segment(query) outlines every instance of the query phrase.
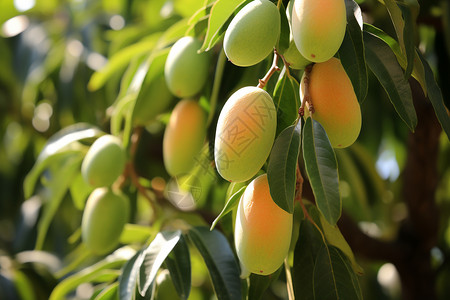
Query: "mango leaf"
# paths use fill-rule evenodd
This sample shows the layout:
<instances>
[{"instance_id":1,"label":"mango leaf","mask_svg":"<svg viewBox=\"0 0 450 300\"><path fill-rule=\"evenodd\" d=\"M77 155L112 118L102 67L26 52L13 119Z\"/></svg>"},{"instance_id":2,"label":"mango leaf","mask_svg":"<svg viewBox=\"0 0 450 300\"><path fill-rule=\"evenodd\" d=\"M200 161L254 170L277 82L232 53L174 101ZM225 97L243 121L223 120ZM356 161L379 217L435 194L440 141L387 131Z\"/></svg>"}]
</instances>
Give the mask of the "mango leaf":
<instances>
[{"instance_id":1,"label":"mango leaf","mask_svg":"<svg viewBox=\"0 0 450 300\"><path fill-rule=\"evenodd\" d=\"M169 255L165 260L165 264L168 270L169 270L170 276L177 292L181 299L188 299L190 293L191 285L191 270L190 255L189 248L184 237L182 235L177 244Z\"/></svg>"},{"instance_id":2,"label":"mango leaf","mask_svg":"<svg viewBox=\"0 0 450 300\"><path fill-rule=\"evenodd\" d=\"M241 287L239 267L232 250L225 236L216 230L211 231L205 227L195 227L190 229L188 235L199 251L203 258L209 271L210 275L216 295L219 300L228 300L241 299Z\"/></svg>"},{"instance_id":3,"label":"mango leaf","mask_svg":"<svg viewBox=\"0 0 450 300\"><path fill-rule=\"evenodd\" d=\"M298 116L298 108L300 107L299 84L296 79L288 75L284 66L275 87L273 95L273 99L275 106L277 110L277 126L276 137L286 128L294 123Z\"/></svg>"},{"instance_id":4,"label":"mango leaf","mask_svg":"<svg viewBox=\"0 0 450 300\"><path fill-rule=\"evenodd\" d=\"M262 298L266 291L270 286L273 282L277 280L280 274L284 269L284 265L283 265L275 272L274 273L267 276L251 273L250 278L249 276L250 282L250 284L248 294L248 299L255 300L263 299Z\"/></svg>"},{"instance_id":5,"label":"mango leaf","mask_svg":"<svg viewBox=\"0 0 450 300\"><path fill-rule=\"evenodd\" d=\"M290 40L290 27L288 19L286 13L286 9L283 4L284 3L280 2L279 13L280 11L281 23L281 27L280 34L278 42L276 46L276 49L282 54L289 48Z\"/></svg>"},{"instance_id":6,"label":"mango leaf","mask_svg":"<svg viewBox=\"0 0 450 300\"><path fill-rule=\"evenodd\" d=\"M33 193L35 185L41 174L49 165L54 163L54 161L60 159L55 156L61 156L72 155L69 153L79 153L82 151L81 146L78 142L86 139L97 138L104 133L96 127L90 125L85 123L79 123L67 127L54 134L47 142L41 151L33 167L24 180L24 188L25 198L29 198Z\"/></svg>"},{"instance_id":7,"label":"mango leaf","mask_svg":"<svg viewBox=\"0 0 450 300\"><path fill-rule=\"evenodd\" d=\"M303 153L306 169L318 208L327 221L332 225L335 225L341 214L342 205L340 196L337 164L335 154L324 129L320 123L308 117L305 123L303 133Z\"/></svg>"},{"instance_id":8,"label":"mango leaf","mask_svg":"<svg viewBox=\"0 0 450 300\"><path fill-rule=\"evenodd\" d=\"M289 127L282 131L275 141L269 158L267 173L270 191L273 200L278 206L287 212L292 214L294 210L294 203L296 184L296 171L299 152L300 148L301 122L298 123Z\"/></svg>"},{"instance_id":9,"label":"mango leaf","mask_svg":"<svg viewBox=\"0 0 450 300\"><path fill-rule=\"evenodd\" d=\"M217 42L220 35L223 32L222 29L225 24L230 18L233 14L246 0L217 0L211 9L206 36L203 45L199 51L207 51L211 49L215 44Z\"/></svg>"},{"instance_id":10,"label":"mango leaf","mask_svg":"<svg viewBox=\"0 0 450 300\"><path fill-rule=\"evenodd\" d=\"M347 18L347 22L348 22L344 39L339 50L339 57L344 68L352 83L357 98L360 103L364 101L368 91L368 77L365 56L365 51L362 32L360 25L355 15L361 14L361 10L357 3L352 0L346 0Z\"/></svg>"},{"instance_id":11,"label":"mango leaf","mask_svg":"<svg viewBox=\"0 0 450 300\"><path fill-rule=\"evenodd\" d=\"M125 244L129 244L137 242L144 242L150 238L150 237L156 233L154 228L152 227L135 224L129 223L126 223L119 239L120 243Z\"/></svg>"},{"instance_id":12,"label":"mango leaf","mask_svg":"<svg viewBox=\"0 0 450 300\"><path fill-rule=\"evenodd\" d=\"M95 91L101 88L108 80L112 75L120 71L129 64L132 59L138 56L144 55L150 52L155 46L159 39L161 35L160 33L156 33L143 40L137 43L131 45L121 50L114 54L105 66L100 70L94 73L91 77L88 83L88 89L91 91Z\"/></svg>"},{"instance_id":13,"label":"mango leaf","mask_svg":"<svg viewBox=\"0 0 450 300\"><path fill-rule=\"evenodd\" d=\"M151 243L143 252L143 261L140 267L138 285L138 289L141 296L145 296L147 292L153 283L159 269L168 255L174 248L180 239L181 231L165 231L158 233L154 240Z\"/></svg>"},{"instance_id":14,"label":"mango leaf","mask_svg":"<svg viewBox=\"0 0 450 300\"><path fill-rule=\"evenodd\" d=\"M417 117L413 103L411 89L403 74L402 70L390 48L373 35L367 32L364 32L364 40L366 47L366 60L371 70L378 79L388 95L391 102L401 118L413 133L417 123Z\"/></svg>"},{"instance_id":15,"label":"mango leaf","mask_svg":"<svg viewBox=\"0 0 450 300\"><path fill-rule=\"evenodd\" d=\"M308 299L362 299L361 290L356 275L353 270L348 259L339 249L327 244L321 231L319 225L313 225L309 220L302 220L300 227L299 237L296 244L294 252L294 261L292 269L293 282L295 282L294 291L296 299L304 300ZM319 224L317 214L314 209L310 210L310 216Z\"/></svg>"},{"instance_id":16,"label":"mango leaf","mask_svg":"<svg viewBox=\"0 0 450 300\"><path fill-rule=\"evenodd\" d=\"M129 260L131 259L135 252L132 250L118 249L110 255L104 259L62 280L53 290L48 300L53 300L66 299L66 295L73 290L78 286L83 283L88 282L92 282L96 280L103 275L109 271L114 269L119 268ZM124 297L119 299L125 299Z\"/></svg>"},{"instance_id":17,"label":"mango leaf","mask_svg":"<svg viewBox=\"0 0 450 300\"><path fill-rule=\"evenodd\" d=\"M116 282L108 286L103 289L94 299L95 300L114 300L118 298L118 288L119 284L120 283Z\"/></svg>"},{"instance_id":18,"label":"mango leaf","mask_svg":"<svg viewBox=\"0 0 450 300\"><path fill-rule=\"evenodd\" d=\"M440 123L448 138L450 139L450 118L444 103L443 97L440 89L436 81L432 70L428 63L421 53L418 50L417 52L420 58L425 69L425 73L428 92L428 96L433 106L436 115Z\"/></svg>"},{"instance_id":19,"label":"mango leaf","mask_svg":"<svg viewBox=\"0 0 450 300\"><path fill-rule=\"evenodd\" d=\"M35 248L37 250L42 250L48 229L63 199L76 175L79 171L82 160L84 156L79 153L72 153L69 155L64 157L60 160L53 161L52 167L49 171L45 183L46 199L47 201L44 206L43 213L39 221L38 230Z\"/></svg>"},{"instance_id":20,"label":"mango leaf","mask_svg":"<svg viewBox=\"0 0 450 300\"><path fill-rule=\"evenodd\" d=\"M119 278L119 299L124 300L134 300L134 296L136 292L136 286L138 279L139 274L139 270L143 262L144 254L144 248L136 253L132 258L127 261L122 270L122 274Z\"/></svg>"},{"instance_id":21,"label":"mango leaf","mask_svg":"<svg viewBox=\"0 0 450 300\"><path fill-rule=\"evenodd\" d=\"M403 69L407 69L407 61L402 53L399 45L397 41L393 38L380 29L372 25L368 24L364 24L364 30L372 34L387 44L391 49L394 53L396 57L398 62ZM414 64L412 72L412 76L419 82L425 94L427 94L427 88L425 78L425 73L424 68L418 55L416 51L414 59Z\"/></svg>"},{"instance_id":22,"label":"mango leaf","mask_svg":"<svg viewBox=\"0 0 450 300\"><path fill-rule=\"evenodd\" d=\"M242 187L230 197L224 207L220 213L213 222L209 230L213 230L216 225L220 219L228 213L232 211L237 206L242 195L245 191L246 187L247 186Z\"/></svg>"},{"instance_id":23,"label":"mango leaf","mask_svg":"<svg viewBox=\"0 0 450 300\"><path fill-rule=\"evenodd\" d=\"M400 47L403 55L406 59L407 62L406 67L405 78L408 78L411 70L414 59L414 22L412 19L411 12L408 7L402 5L394 0L385 0L384 2L390 16L395 29ZM406 20L408 22L405 24Z\"/></svg>"}]
</instances>

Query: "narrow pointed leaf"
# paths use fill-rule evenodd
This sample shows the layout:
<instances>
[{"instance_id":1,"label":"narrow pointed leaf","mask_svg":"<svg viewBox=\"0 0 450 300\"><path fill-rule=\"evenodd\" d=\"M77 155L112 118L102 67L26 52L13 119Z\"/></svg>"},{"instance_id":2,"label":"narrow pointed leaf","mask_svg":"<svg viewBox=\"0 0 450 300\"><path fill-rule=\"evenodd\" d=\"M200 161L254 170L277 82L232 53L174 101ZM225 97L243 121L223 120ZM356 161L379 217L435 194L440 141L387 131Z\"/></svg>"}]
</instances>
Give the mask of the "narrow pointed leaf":
<instances>
[{"instance_id":1,"label":"narrow pointed leaf","mask_svg":"<svg viewBox=\"0 0 450 300\"><path fill-rule=\"evenodd\" d=\"M347 24L345 36L342 44L339 50L339 57L345 70L351 81L357 98L360 103L365 99L368 89L368 77L365 56L365 52L362 31L355 14L361 14L361 10L357 3L352 0L346 0L347 18Z\"/></svg>"},{"instance_id":2,"label":"narrow pointed leaf","mask_svg":"<svg viewBox=\"0 0 450 300\"><path fill-rule=\"evenodd\" d=\"M211 10L205 39L200 51L207 51L212 48L220 35L224 30L221 30L224 25L238 7L247 0L217 0L214 4Z\"/></svg>"},{"instance_id":3,"label":"narrow pointed leaf","mask_svg":"<svg viewBox=\"0 0 450 300\"><path fill-rule=\"evenodd\" d=\"M242 187L235 193L229 198L223 209L213 222L210 229L212 231L220 219L228 213L232 211L238 204L241 197L245 190L246 186L245 186L243 187Z\"/></svg>"},{"instance_id":4,"label":"narrow pointed leaf","mask_svg":"<svg viewBox=\"0 0 450 300\"><path fill-rule=\"evenodd\" d=\"M420 52L418 51L419 56L425 69L425 73L428 92L428 96L433 106L436 115L441 125L450 141L450 118L444 103L443 96L441 91L436 81L432 70L428 63Z\"/></svg>"},{"instance_id":5,"label":"narrow pointed leaf","mask_svg":"<svg viewBox=\"0 0 450 300\"><path fill-rule=\"evenodd\" d=\"M397 4L401 11L404 21L403 35L404 39L404 45L405 53L407 60L407 65L404 75L407 80L411 76L414 65L415 51L414 37L415 31L415 21L412 15L411 8L407 4L398 2Z\"/></svg>"},{"instance_id":6,"label":"narrow pointed leaf","mask_svg":"<svg viewBox=\"0 0 450 300\"><path fill-rule=\"evenodd\" d=\"M364 32L364 40L366 47L366 60L370 68L381 84L389 97L391 102L399 115L412 132L414 130L417 124L417 117L413 103L411 90L409 85L405 78L402 70L396 59L394 54L389 47L373 35L367 32Z\"/></svg>"},{"instance_id":7,"label":"narrow pointed leaf","mask_svg":"<svg viewBox=\"0 0 450 300\"><path fill-rule=\"evenodd\" d=\"M284 67L276 84L273 96L273 100L277 111L277 124L276 137L286 128L294 123L298 115L298 109L300 106L299 89L299 85L297 81L292 77L288 76L286 72L286 68Z\"/></svg>"},{"instance_id":8,"label":"narrow pointed leaf","mask_svg":"<svg viewBox=\"0 0 450 300\"><path fill-rule=\"evenodd\" d=\"M276 46L277 49L282 55L286 49L288 49L290 42L290 27L288 19L287 20L286 9L281 1L279 11L280 11L281 21L281 25L280 36L278 42Z\"/></svg>"},{"instance_id":9,"label":"narrow pointed leaf","mask_svg":"<svg viewBox=\"0 0 450 300\"><path fill-rule=\"evenodd\" d=\"M144 251L143 256L143 261L139 271L139 279L138 283L139 293L144 297L153 283L159 269L166 258L176 245L180 239L181 231L178 230L173 232L169 231L165 231L158 233L154 240L151 243Z\"/></svg>"},{"instance_id":10,"label":"narrow pointed leaf","mask_svg":"<svg viewBox=\"0 0 450 300\"><path fill-rule=\"evenodd\" d=\"M335 225L341 214L341 209L342 205L339 190L339 184L337 164L335 154L324 129L320 123L309 118L305 122L303 134L303 152L306 170L312 187L317 205L320 211L325 218L331 225Z\"/></svg>"},{"instance_id":11,"label":"narrow pointed leaf","mask_svg":"<svg viewBox=\"0 0 450 300\"><path fill-rule=\"evenodd\" d=\"M283 265L276 271L274 273L267 276L251 273L250 278L249 276L250 282L250 284L248 292L248 299L255 300L263 299L263 295L264 296L266 291L270 286L273 282L277 280L282 270L284 270L284 265Z\"/></svg>"},{"instance_id":12,"label":"narrow pointed leaf","mask_svg":"<svg viewBox=\"0 0 450 300\"><path fill-rule=\"evenodd\" d=\"M289 127L282 131L275 141L273 147L269 160L267 172L268 179L271 197L278 206L289 213L293 213L294 207L294 202L296 183L296 171L300 145L301 125L301 121L297 124Z\"/></svg>"},{"instance_id":13,"label":"narrow pointed leaf","mask_svg":"<svg viewBox=\"0 0 450 300\"><path fill-rule=\"evenodd\" d=\"M216 295L219 300L228 300L241 299L241 287L239 267L232 250L225 236L216 230L211 231L205 227L194 227L189 232L189 236L191 240L195 245L204 259L210 275Z\"/></svg>"},{"instance_id":14,"label":"narrow pointed leaf","mask_svg":"<svg viewBox=\"0 0 450 300\"><path fill-rule=\"evenodd\" d=\"M191 285L191 270L190 255L189 248L183 236L181 236L177 244L169 255L165 260L165 264L168 269L170 273L170 276L177 292L181 299L188 299L190 293Z\"/></svg>"}]
</instances>

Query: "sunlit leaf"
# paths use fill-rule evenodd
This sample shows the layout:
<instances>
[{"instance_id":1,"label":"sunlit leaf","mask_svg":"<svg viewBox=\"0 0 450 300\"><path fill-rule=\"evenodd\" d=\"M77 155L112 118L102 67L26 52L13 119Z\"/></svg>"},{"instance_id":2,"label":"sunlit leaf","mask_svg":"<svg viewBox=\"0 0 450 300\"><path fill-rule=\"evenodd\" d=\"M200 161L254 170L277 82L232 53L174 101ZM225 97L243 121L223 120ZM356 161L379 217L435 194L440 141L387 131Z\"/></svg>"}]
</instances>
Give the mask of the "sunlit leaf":
<instances>
[{"instance_id":1,"label":"sunlit leaf","mask_svg":"<svg viewBox=\"0 0 450 300\"><path fill-rule=\"evenodd\" d=\"M94 299L95 300L114 300L118 298L118 287L119 283L117 282L115 282L108 286L103 289Z\"/></svg>"},{"instance_id":2,"label":"sunlit leaf","mask_svg":"<svg viewBox=\"0 0 450 300\"><path fill-rule=\"evenodd\" d=\"M296 186L296 174L297 162L300 148L301 122L298 123L289 127L282 131L275 141L269 158L267 173L271 197L278 206L287 212L292 214L294 209L294 201Z\"/></svg>"},{"instance_id":3,"label":"sunlit leaf","mask_svg":"<svg viewBox=\"0 0 450 300\"><path fill-rule=\"evenodd\" d=\"M324 129L320 123L308 117L305 123L303 133L303 153L306 169L318 208L325 218L330 224L335 225L341 214L341 208L342 206L339 189L339 183L337 165L335 154Z\"/></svg>"},{"instance_id":4,"label":"sunlit leaf","mask_svg":"<svg viewBox=\"0 0 450 300\"><path fill-rule=\"evenodd\" d=\"M221 29L227 21L233 14L238 7L243 4L247 0L217 0L211 9L206 36L203 44L200 51L207 51L211 49L217 41L218 37L221 33Z\"/></svg>"},{"instance_id":5,"label":"sunlit leaf","mask_svg":"<svg viewBox=\"0 0 450 300\"><path fill-rule=\"evenodd\" d=\"M135 254L132 258L127 261L122 270L122 274L119 278L119 299L124 300L134 300L134 296L136 292L136 287L139 275L139 271L144 259L144 248Z\"/></svg>"},{"instance_id":6,"label":"sunlit leaf","mask_svg":"<svg viewBox=\"0 0 450 300\"><path fill-rule=\"evenodd\" d=\"M224 207L220 213L213 222L211 226L210 230L213 230L216 225L221 218L225 215L233 210L239 203L239 201L242 195L245 191L246 186L242 187L230 197Z\"/></svg>"},{"instance_id":7,"label":"sunlit leaf","mask_svg":"<svg viewBox=\"0 0 450 300\"><path fill-rule=\"evenodd\" d=\"M138 284L139 292L144 297L149 288L153 283L159 269L163 263L166 258L176 245L180 239L181 231L164 231L159 233L151 243L143 252L143 261L140 267Z\"/></svg>"},{"instance_id":8,"label":"sunlit leaf","mask_svg":"<svg viewBox=\"0 0 450 300\"><path fill-rule=\"evenodd\" d=\"M417 124L417 117L413 103L411 89L405 78L402 70L390 48L373 35L367 32L364 32L364 39L366 47L366 60L371 70L378 79L385 90L398 114L412 132L414 130Z\"/></svg>"},{"instance_id":9,"label":"sunlit leaf","mask_svg":"<svg viewBox=\"0 0 450 300\"><path fill-rule=\"evenodd\" d=\"M219 231L215 230L211 231L205 227L196 227L189 230L189 237L198 249L204 260L208 269L216 295L219 300L228 300L241 299L241 287L239 267L232 250L226 238Z\"/></svg>"}]
</instances>

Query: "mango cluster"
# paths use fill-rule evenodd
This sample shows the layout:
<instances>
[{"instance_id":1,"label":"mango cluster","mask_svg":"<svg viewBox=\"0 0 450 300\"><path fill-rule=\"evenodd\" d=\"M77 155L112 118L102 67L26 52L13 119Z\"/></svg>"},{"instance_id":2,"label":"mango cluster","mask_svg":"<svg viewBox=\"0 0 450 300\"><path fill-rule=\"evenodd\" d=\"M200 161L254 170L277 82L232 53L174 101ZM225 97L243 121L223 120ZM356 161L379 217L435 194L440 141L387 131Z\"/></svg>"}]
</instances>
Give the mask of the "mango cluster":
<instances>
[{"instance_id":1,"label":"mango cluster","mask_svg":"<svg viewBox=\"0 0 450 300\"><path fill-rule=\"evenodd\" d=\"M95 188L88 198L83 212L81 229L82 235L82 240L85 245L91 252L99 255L104 254L113 249L118 244L120 235L128 219L129 201L127 197L121 193L112 189L111 186L124 171L126 162L126 153L119 138L112 135L104 135L96 140L90 147L86 154L81 166L81 173L87 184Z\"/></svg>"}]
</instances>

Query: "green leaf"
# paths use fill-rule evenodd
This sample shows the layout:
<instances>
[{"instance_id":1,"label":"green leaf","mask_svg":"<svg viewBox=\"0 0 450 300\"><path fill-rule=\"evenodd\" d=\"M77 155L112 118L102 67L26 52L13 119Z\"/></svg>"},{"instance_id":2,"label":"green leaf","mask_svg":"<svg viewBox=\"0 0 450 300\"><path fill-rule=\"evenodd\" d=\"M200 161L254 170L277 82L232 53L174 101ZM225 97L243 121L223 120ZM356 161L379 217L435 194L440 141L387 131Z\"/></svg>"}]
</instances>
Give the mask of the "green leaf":
<instances>
[{"instance_id":1,"label":"green leaf","mask_svg":"<svg viewBox=\"0 0 450 300\"><path fill-rule=\"evenodd\" d=\"M110 285L104 288L94 299L95 300L116 300L118 297L118 289L119 283L117 282L115 282Z\"/></svg>"},{"instance_id":2,"label":"green leaf","mask_svg":"<svg viewBox=\"0 0 450 300\"><path fill-rule=\"evenodd\" d=\"M310 215L316 224L312 224L308 219L301 222L299 235L294 252L294 260L292 269L292 278L295 283L294 288L295 297L300 300L313 299L362 299L361 290L356 275L353 270L347 257L339 249L327 244L321 231L319 218L319 214L314 206L310 206L308 210Z\"/></svg>"},{"instance_id":3,"label":"green leaf","mask_svg":"<svg viewBox=\"0 0 450 300\"><path fill-rule=\"evenodd\" d=\"M335 225L341 214L341 209L342 205L339 190L339 183L337 165L335 154L332 148L325 131L320 123L308 117L305 123L303 133L303 153L306 169L318 208L327 221L332 225Z\"/></svg>"},{"instance_id":4,"label":"green leaf","mask_svg":"<svg viewBox=\"0 0 450 300\"><path fill-rule=\"evenodd\" d=\"M281 25L280 34L278 42L276 46L277 50L283 55L284 51L288 49L290 44L290 27L288 19L286 13L286 9L281 1L280 5L281 4L279 9L281 20Z\"/></svg>"},{"instance_id":5,"label":"green leaf","mask_svg":"<svg viewBox=\"0 0 450 300\"><path fill-rule=\"evenodd\" d=\"M24 180L24 188L25 198L29 198L33 193L35 185L41 174L50 164L59 159L61 159L55 156L64 156L71 155L71 153L79 153L83 150L81 146L78 142L86 139L97 138L104 133L94 126L84 123L79 123L67 127L54 134L47 142L41 151L33 167Z\"/></svg>"},{"instance_id":6,"label":"green leaf","mask_svg":"<svg viewBox=\"0 0 450 300\"><path fill-rule=\"evenodd\" d=\"M113 55L108 62L105 67L98 71L93 74L89 81L88 86L89 91L95 91L101 88L111 77L113 75L120 71L129 64L132 59L138 56L144 55L149 53L155 46L159 39L161 35L160 33L156 33L152 35L141 41L124 48Z\"/></svg>"},{"instance_id":7,"label":"green leaf","mask_svg":"<svg viewBox=\"0 0 450 300\"><path fill-rule=\"evenodd\" d=\"M125 225L120 237L120 243L125 244L129 244L137 242L143 242L147 240L153 235L155 234L155 229L152 227L135 224L127 223Z\"/></svg>"},{"instance_id":8,"label":"green leaf","mask_svg":"<svg viewBox=\"0 0 450 300\"><path fill-rule=\"evenodd\" d=\"M237 206L242 195L245 191L246 187L247 186L242 187L230 197L224 207L220 213L213 222L209 230L213 230L216 225L220 219L228 213L232 211Z\"/></svg>"},{"instance_id":9,"label":"green leaf","mask_svg":"<svg viewBox=\"0 0 450 300\"><path fill-rule=\"evenodd\" d=\"M406 67L405 78L408 78L411 70L414 59L414 22L412 18L411 12L409 8L402 5L394 0L385 0L384 2L390 16L396 32L401 51L407 62Z\"/></svg>"},{"instance_id":10,"label":"green leaf","mask_svg":"<svg viewBox=\"0 0 450 300\"><path fill-rule=\"evenodd\" d=\"M144 254L144 248L135 254L123 267L121 276L119 278L119 299L124 300L133 300L136 292L136 285L138 278L139 274L139 270L143 262Z\"/></svg>"},{"instance_id":11,"label":"green leaf","mask_svg":"<svg viewBox=\"0 0 450 300\"><path fill-rule=\"evenodd\" d=\"M364 24L364 30L372 34L387 44L391 49L394 53L400 65L403 69L407 69L407 62L406 58L401 51L400 47L397 41L380 29L372 25L368 24ZM427 88L425 80L425 73L424 68L418 55L416 51L414 59L414 64L412 72L412 76L419 82L425 94L427 94Z\"/></svg>"},{"instance_id":12,"label":"green leaf","mask_svg":"<svg viewBox=\"0 0 450 300\"><path fill-rule=\"evenodd\" d=\"M404 21L403 35L404 39L404 44L405 52L407 60L407 66L405 70L405 78L408 79L411 75L414 67L415 49L414 39L415 29L415 19L413 19L412 12L410 6L404 3L398 2L397 3L401 11Z\"/></svg>"},{"instance_id":13,"label":"green leaf","mask_svg":"<svg viewBox=\"0 0 450 300\"><path fill-rule=\"evenodd\" d=\"M228 300L241 299L241 287L239 267L232 250L226 238L220 232L215 230L211 231L205 227L196 227L189 230L189 237L198 249L204 260L209 271L217 298L220 300Z\"/></svg>"},{"instance_id":14,"label":"green leaf","mask_svg":"<svg viewBox=\"0 0 450 300\"><path fill-rule=\"evenodd\" d=\"M87 198L94 188L85 181L80 171L75 177L72 182L70 186L70 194L75 207L80 210L83 210Z\"/></svg>"},{"instance_id":15,"label":"green leaf","mask_svg":"<svg viewBox=\"0 0 450 300\"><path fill-rule=\"evenodd\" d=\"M211 9L210 15L208 23L208 27L204 41L200 51L208 51L214 46L222 32L222 29L225 23L231 18L233 14L246 0L217 0Z\"/></svg>"},{"instance_id":16,"label":"green leaf","mask_svg":"<svg viewBox=\"0 0 450 300\"><path fill-rule=\"evenodd\" d=\"M119 268L131 258L134 253L132 250L118 249L110 255L101 261L94 264L62 280L53 290L48 300L55 300L66 299L66 295L73 290L78 286L83 283L88 282L92 282L96 280L105 274L111 271L111 269ZM119 299L125 299L124 297Z\"/></svg>"},{"instance_id":17,"label":"green leaf","mask_svg":"<svg viewBox=\"0 0 450 300\"><path fill-rule=\"evenodd\" d=\"M277 127L276 136L278 136L284 129L293 124L296 120L298 116L298 109L300 106L299 85L295 78L288 76L285 68L283 68L275 87L273 95L273 99L275 106L277 110Z\"/></svg>"},{"instance_id":18,"label":"green leaf","mask_svg":"<svg viewBox=\"0 0 450 300\"><path fill-rule=\"evenodd\" d=\"M440 123L448 138L450 139L450 118L444 103L443 97L440 89L436 81L432 70L428 63L421 53L418 51L419 56L425 69L425 73L428 92L428 96L433 106L436 115Z\"/></svg>"},{"instance_id":19,"label":"green leaf","mask_svg":"<svg viewBox=\"0 0 450 300\"><path fill-rule=\"evenodd\" d=\"M348 22L344 39L339 50L339 57L344 68L352 83L357 98L360 103L365 99L368 91L368 77L365 56L365 51L362 32L360 25L355 15L357 14L361 14L361 10L357 3L352 0L346 0L347 18L347 22Z\"/></svg>"},{"instance_id":20,"label":"green leaf","mask_svg":"<svg viewBox=\"0 0 450 300\"><path fill-rule=\"evenodd\" d=\"M158 233L154 240L151 243L143 252L143 261L140 267L139 276L138 286L139 292L141 296L145 296L147 292L153 283L159 269L163 263L166 258L176 245L180 239L181 231L165 231Z\"/></svg>"},{"instance_id":21,"label":"green leaf","mask_svg":"<svg viewBox=\"0 0 450 300\"><path fill-rule=\"evenodd\" d=\"M300 148L301 122L298 123L289 127L282 131L275 141L269 158L267 173L271 197L278 206L287 212L292 214L294 210L294 203L296 184L296 171L299 152Z\"/></svg>"},{"instance_id":22,"label":"green leaf","mask_svg":"<svg viewBox=\"0 0 450 300\"><path fill-rule=\"evenodd\" d=\"M388 95L391 102L399 115L412 132L414 130L417 124L417 117L413 103L411 90L409 85L405 78L401 68L396 59L394 54L388 46L373 35L367 32L364 32L364 39L366 47L366 60L371 70L378 79Z\"/></svg>"},{"instance_id":23,"label":"green leaf","mask_svg":"<svg viewBox=\"0 0 450 300\"><path fill-rule=\"evenodd\" d=\"M278 270L271 274L267 276L251 273L249 278L250 280L250 284L248 294L248 299L251 300L257 300L262 299L266 291L270 286L271 284L277 280L280 274L284 269L284 265L278 269Z\"/></svg>"},{"instance_id":24,"label":"green leaf","mask_svg":"<svg viewBox=\"0 0 450 300\"><path fill-rule=\"evenodd\" d=\"M38 225L38 230L35 248L37 250L42 250L48 229L63 199L76 175L79 171L83 156L79 153L71 153L70 155L62 157L63 159L54 161L52 165L53 168L48 172L45 185L47 196L47 201L44 206L43 212Z\"/></svg>"},{"instance_id":25,"label":"green leaf","mask_svg":"<svg viewBox=\"0 0 450 300\"><path fill-rule=\"evenodd\" d=\"M181 299L188 299L190 293L191 285L191 270L190 255L189 248L184 237L182 235L177 244L169 255L165 260L165 264L169 272L176 290Z\"/></svg>"}]
</instances>

